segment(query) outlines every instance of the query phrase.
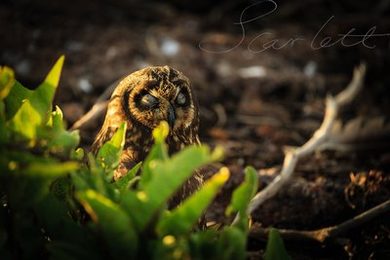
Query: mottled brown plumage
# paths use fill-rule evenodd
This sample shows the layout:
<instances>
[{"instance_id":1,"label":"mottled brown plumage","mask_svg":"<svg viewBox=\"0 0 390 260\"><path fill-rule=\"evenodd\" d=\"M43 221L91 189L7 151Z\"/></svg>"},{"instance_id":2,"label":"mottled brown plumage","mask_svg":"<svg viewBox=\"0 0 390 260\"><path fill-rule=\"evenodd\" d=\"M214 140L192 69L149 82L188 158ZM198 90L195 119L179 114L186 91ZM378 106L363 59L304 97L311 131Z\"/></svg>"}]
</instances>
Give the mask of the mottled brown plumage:
<instances>
[{"instance_id":1,"label":"mottled brown plumage","mask_svg":"<svg viewBox=\"0 0 390 260\"><path fill-rule=\"evenodd\" d=\"M191 144L199 144L198 131L199 122L198 107L193 94L188 78L178 71L168 66L161 67L150 67L134 72L122 80L115 89L111 97L108 107L104 123L95 140L92 146L92 151L96 152L106 141L110 139L122 122L127 122L127 127L125 147L120 160L120 164L114 175L115 180L121 177L132 167L137 163L144 160L153 143L152 130L163 120L167 121L170 126L170 131L166 141L169 149L169 153L173 153L178 151L184 147ZM185 184L172 199L170 203L172 207L177 205L185 198L194 192L202 184L202 178L197 171Z\"/></svg>"}]
</instances>

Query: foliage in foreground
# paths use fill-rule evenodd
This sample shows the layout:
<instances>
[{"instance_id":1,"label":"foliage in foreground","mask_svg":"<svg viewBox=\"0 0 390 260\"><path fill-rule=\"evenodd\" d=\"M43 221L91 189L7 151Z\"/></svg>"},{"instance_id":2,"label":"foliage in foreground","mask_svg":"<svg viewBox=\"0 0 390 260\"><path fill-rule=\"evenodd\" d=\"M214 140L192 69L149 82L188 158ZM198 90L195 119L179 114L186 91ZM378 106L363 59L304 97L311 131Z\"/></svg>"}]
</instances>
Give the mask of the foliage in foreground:
<instances>
[{"instance_id":1,"label":"foliage in foreground","mask_svg":"<svg viewBox=\"0 0 390 260\"><path fill-rule=\"evenodd\" d=\"M110 141L103 145L96 156L86 153L78 147L79 137L77 131L70 132L65 129L61 110L58 106L52 112L52 102L59 80L64 58L60 57L42 84L34 90L27 89L14 79L13 71L5 67L0 68L0 193L1 198L0 215L0 254L3 259L11 258L30 259L34 258L75 259L245 259L246 245L249 222L246 213L248 204L257 189L257 178L254 169L247 167L245 181L235 190L230 204L226 211L227 215L240 214L241 218L236 224L220 229L196 230L197 222L229 176L228 168L223 168L203 185L201 189L173 210L167 210L167 201L195 169L221 158L221 151L217 149L211 152L207 146L191 146L170 157L165 142L169 129L164 122L153 132L155 143L147 159L130 170L127 176L115 182L111 182L113 173L118 165L120 154L123 148L126 124L122 125Z\"/></svg>"}]
</instances>

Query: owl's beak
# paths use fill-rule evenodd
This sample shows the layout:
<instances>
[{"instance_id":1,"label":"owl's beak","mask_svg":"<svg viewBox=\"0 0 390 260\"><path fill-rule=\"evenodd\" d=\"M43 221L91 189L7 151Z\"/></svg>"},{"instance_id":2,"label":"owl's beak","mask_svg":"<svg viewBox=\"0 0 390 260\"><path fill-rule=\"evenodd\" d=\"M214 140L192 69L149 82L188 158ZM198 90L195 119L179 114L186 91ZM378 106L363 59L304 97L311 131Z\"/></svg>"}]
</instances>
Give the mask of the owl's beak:
<instances>
[{"instance_id":1,"label":"owl's beak","mask_svg":"<svg viewBox=\"0 0 390 260\"><path fill-rule=\"evenodd\" d=\"M173 109L172 105L169 105L168 114L168 123L171 129L173 128L175 121L176 118L174 109Z\"/></svg>"}]
</instances>

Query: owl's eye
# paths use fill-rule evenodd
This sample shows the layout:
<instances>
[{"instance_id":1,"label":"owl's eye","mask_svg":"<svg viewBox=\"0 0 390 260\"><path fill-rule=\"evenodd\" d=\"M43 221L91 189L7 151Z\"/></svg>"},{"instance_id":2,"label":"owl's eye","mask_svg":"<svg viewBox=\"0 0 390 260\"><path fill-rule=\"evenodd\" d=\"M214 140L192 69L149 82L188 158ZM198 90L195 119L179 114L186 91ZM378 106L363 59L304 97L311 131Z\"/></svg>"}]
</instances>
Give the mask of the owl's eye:
<instances>
[{"instance_id":1,"label":"owl's eye","mask_svg":"<svg viewBox=\"0 0 390 260\"><path fill-rule=\"evenodd\" d=\"M147 108L152 108L158 105L158 103L159 103L157 98L149 94L145 94L144 97L143 95L140 101L142 106L149 107Z\"/></svg>"},{"instance_id":2,"label":"owl's eye","mask_svg":"<svg viewBox=\"0 0 390 260\"><path fill-rule=\"evenodd\" d=\"M185 95L181 92L177 95L176 99L176 103L181 106L184 106L185 105L187 100Z\"/></svg>"}]
</instances>

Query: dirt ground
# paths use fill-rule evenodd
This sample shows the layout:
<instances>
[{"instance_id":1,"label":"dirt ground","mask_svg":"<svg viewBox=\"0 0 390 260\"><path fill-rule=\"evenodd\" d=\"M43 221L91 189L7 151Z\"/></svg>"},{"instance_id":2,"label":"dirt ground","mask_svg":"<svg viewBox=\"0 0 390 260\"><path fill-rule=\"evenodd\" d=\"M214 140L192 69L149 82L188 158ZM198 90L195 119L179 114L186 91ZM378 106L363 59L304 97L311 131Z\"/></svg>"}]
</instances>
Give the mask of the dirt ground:
<instances>
[{"instance_id":1,"label":"dirt ground","mask_svg":"<svg viewBox=\"0 0 390 260\"><path fill-rule=\"evenodd\" d=\"M206 215L211 221L226 222L223 211L230 198L231 192L242 180L244 166L251 165L259 170L260 188L264 188L278 173L282 165L284 146L301 146L321 124L324 110L324 100L327 94L336 94L348 84L354 67L365 60L368 70L364 89L354 103L344 110L340 119L345 123L358 116L366 119L383 117L385 125L389 125L390 111L390 72L390 35L374 36L363 41L364 36L375 26L377 34L390 34L390 1L367 2L347 0L336 2L328 0L277 1L278 7L271 14L263 15L275 8L273 2L258 4L254 1L195 1L127 1L123 0L105 1L53 1L3 0L0 4L0 63L15 68L19 80L27 86L37 85L57 58L63 53L67 56L56 101L63 110L66 121L70 125L88 111L102 92L112 83L131 72L149 65L169 65L183 72L190 78L201 108L201 141L211 146L221 145L227 152L223 163L231 169L232 177ZM271 226L290 229L309 230L338 224L390 198L390 132L383 127L374 130L369 138L352 140L353 149L347 152L323 152L312 155L299 162L293 182L254 213L253 221L265 227ZM344 236L321 245L284 242L293 259L390 259L390 218L386 215L350 231ZM89 147L102 122L102 118L81 131L83 146ZM248 247L251 257L256 258L264 247L264 240L251 240ZM319 43L326 37L331 37L332 45L319 48ZM342 35L354 28L356 36L341 41ZM242 25L237 24L241 16Z\"/></svg>"}]
</instances>

